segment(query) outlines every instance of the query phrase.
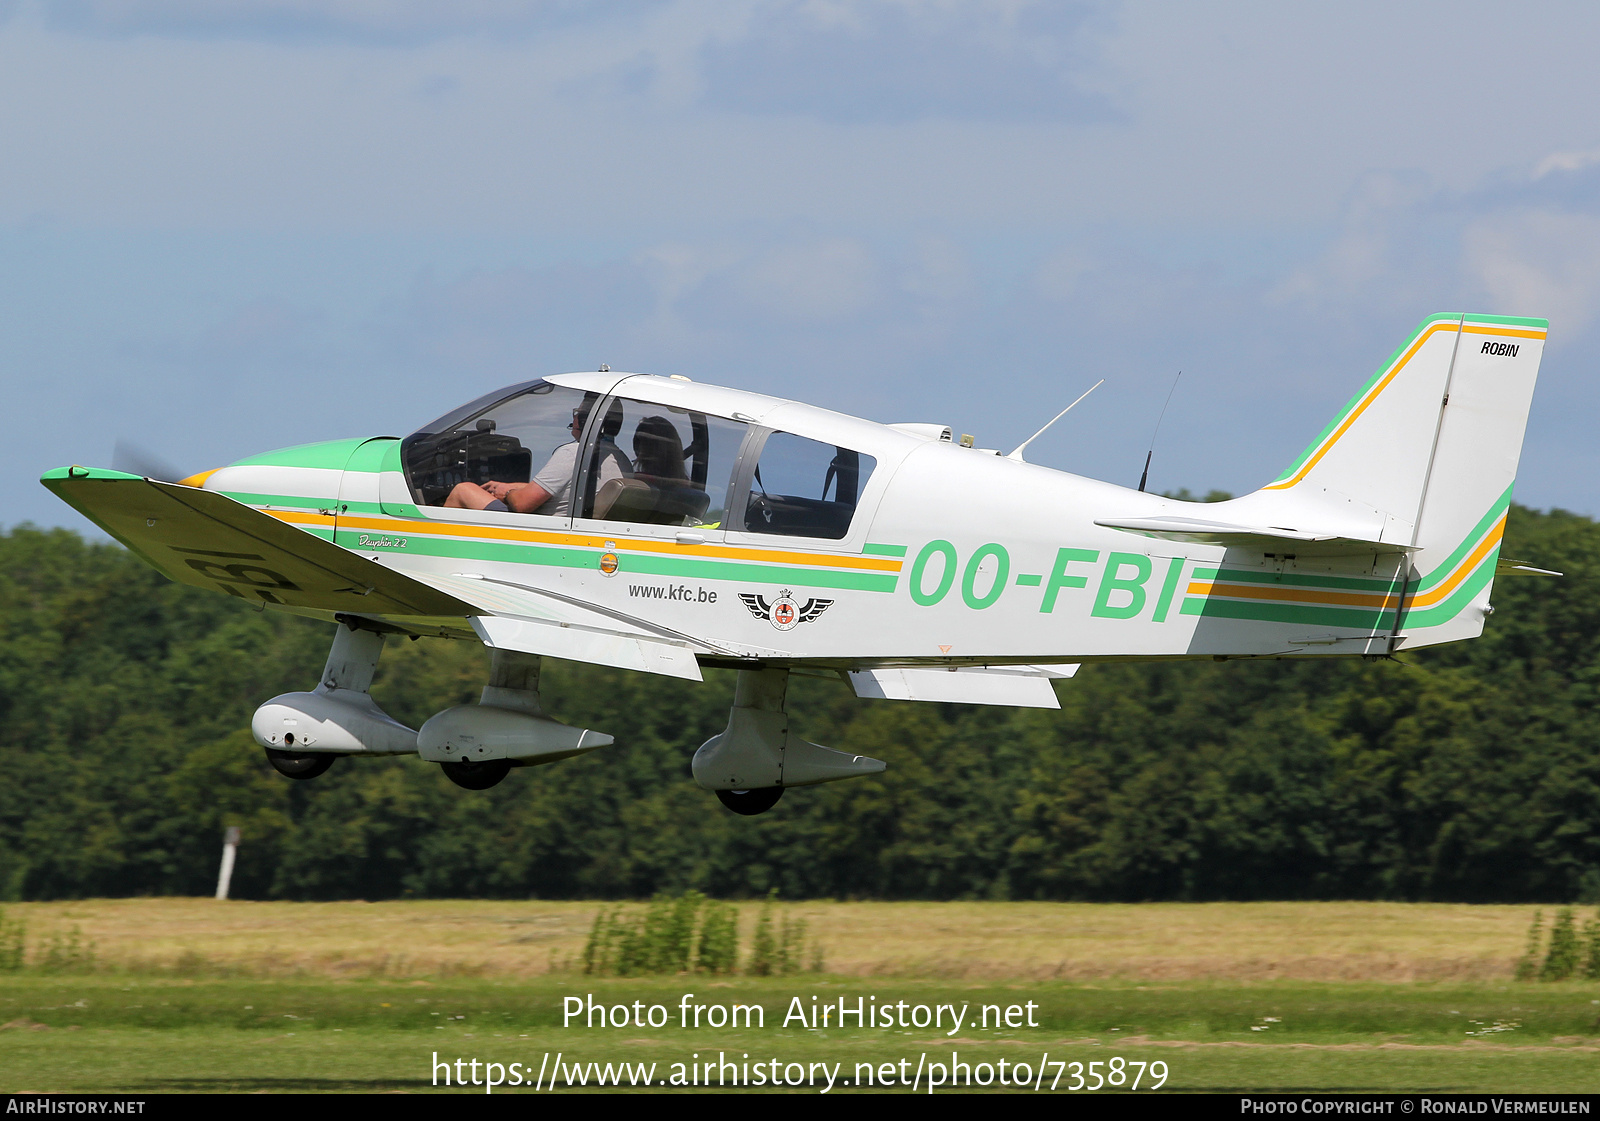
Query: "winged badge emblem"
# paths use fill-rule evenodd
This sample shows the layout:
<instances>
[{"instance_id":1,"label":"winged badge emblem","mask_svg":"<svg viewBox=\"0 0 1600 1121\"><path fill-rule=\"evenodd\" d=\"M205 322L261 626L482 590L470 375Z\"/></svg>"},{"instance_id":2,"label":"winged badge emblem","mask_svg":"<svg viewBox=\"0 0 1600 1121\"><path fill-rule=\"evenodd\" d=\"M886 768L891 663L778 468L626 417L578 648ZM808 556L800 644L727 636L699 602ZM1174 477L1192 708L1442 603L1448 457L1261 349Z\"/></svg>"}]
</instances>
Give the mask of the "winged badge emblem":
<instances>
[{"instance_id":1,"label":"winged badge emblem","mask_svg":"<svg viewBox=\"0 0 1600 1121\"><path fill-rule=\"evenodd\" d=\"M777 630L787 631L802 623L814 621L834 603L833 599L810 598L802 605L796 601L791 590L783 588L775 600L769 603L763 596L751 593L740 593L739 597L754 617L770 622Z\"/></svg>"}]
</instances>

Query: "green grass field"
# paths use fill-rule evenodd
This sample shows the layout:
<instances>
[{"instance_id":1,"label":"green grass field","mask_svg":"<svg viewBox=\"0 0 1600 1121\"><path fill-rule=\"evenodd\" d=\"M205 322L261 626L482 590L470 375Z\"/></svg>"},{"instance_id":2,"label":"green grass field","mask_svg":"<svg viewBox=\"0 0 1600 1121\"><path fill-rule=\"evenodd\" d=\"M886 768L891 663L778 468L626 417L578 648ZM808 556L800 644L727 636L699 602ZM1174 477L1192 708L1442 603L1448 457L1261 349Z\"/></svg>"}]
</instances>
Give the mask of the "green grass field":
<instances>
[{"instance_id":1,"label":"green grass field","mask_svg":"<svg viewBox=\"0 0 1600 1121\"><path fill-rule=\"evenodd\" d=\"M827 973L781 977L592 978L559 966L573 957L598 905L529 903L217 904L199 900L124 900L8 907L42 936L75 926L95 944L95 965L85 971L0 974L0 1088L17 1092L344 1091L463 1092L433 1083L433 1058L498 1063L507 1079L515 1062L529 1082L561 1054L564 1076L618 1063L653 1065L657 1083L709 1059L763 1065L817 1093L833 1070L833 1093L862 1093L860 1063L873 1067L873 1090L900 1091L921 1063L917 1092L959 1062L997 1093L1000 1061L1061 1092L1119 1068L1150 1089L1154 1063L1165 1063L1164 1091L1282 1091L1593 1092L1600 1083L1600 983L1514 983L1510 974L1533 910L1373 904L1182 905L1119 907L1032 904L800 904L828 952ZM799 1008L893 1006L896 1019L939 1004L968 1009L958 1028L946 1009L937 1027L783 1023L798 997ZM607 1006L639 1004L645 1027L562 1024L563 1001L590 995ZM680 1026L683 993L701 1005L760 1005L762 1027ZM533 1093L532 1085L503 1085L497 1093ZM895 1085L879 1084L888 1063Z\"/></svg>"}]
</instances>

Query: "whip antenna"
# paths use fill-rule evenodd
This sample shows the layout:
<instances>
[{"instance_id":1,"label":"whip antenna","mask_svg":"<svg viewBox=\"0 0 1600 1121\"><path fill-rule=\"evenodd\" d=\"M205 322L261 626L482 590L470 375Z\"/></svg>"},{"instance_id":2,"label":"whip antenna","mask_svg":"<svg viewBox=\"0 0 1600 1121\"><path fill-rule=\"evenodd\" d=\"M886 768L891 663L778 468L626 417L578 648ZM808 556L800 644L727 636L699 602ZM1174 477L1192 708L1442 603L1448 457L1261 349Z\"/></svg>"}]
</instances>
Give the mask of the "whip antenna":
<instances>
[{"instance_id":1,"label":"whip antenna","mask_svg":"<svg viewBox=\"0 0 1600 1121\"><path fill-rule=\"evenodd\" d=\"M1173 382L1158 418L1147 453L1147 458L1138 488L1138 492L1144 492L1146 485L1155 442L1166 411L1178 383L1181 378L1181 370L1179 370Z\"/></svg>"},{"instance_id":2,"label":"whip antenna","mask_svg":"<svg viewBox=\"0 0 1600 1121\"><path fill-rule=\"evenodd\" d=\"M1008 454L1007 458L1020 462L1025 462L1022 454L1025 448L1047 430L1063 416L1102 384L1105 379L1101 379L1092 386L1048 422L1048 423Z\"/></svg>"}]
</instances>

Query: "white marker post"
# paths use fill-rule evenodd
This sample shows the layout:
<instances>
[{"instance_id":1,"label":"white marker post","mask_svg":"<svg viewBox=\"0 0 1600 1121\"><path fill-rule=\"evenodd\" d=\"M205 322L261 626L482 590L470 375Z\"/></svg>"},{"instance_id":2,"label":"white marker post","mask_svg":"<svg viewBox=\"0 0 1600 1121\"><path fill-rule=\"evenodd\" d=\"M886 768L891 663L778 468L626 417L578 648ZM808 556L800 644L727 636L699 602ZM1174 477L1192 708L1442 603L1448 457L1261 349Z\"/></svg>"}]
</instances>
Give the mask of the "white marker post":
<instances>
[{"instance_id":1,"label":"white marker post","mask_svg":"<svg viewBox=\"0 0 1600 1121\"><path fill-rule=\"evenodd\" d=\"M230 884L241 834L240 827L230 825L225 831L223 853L215 897L218 900L227 900L229 892Z\"/></svg>"}]
</instances>

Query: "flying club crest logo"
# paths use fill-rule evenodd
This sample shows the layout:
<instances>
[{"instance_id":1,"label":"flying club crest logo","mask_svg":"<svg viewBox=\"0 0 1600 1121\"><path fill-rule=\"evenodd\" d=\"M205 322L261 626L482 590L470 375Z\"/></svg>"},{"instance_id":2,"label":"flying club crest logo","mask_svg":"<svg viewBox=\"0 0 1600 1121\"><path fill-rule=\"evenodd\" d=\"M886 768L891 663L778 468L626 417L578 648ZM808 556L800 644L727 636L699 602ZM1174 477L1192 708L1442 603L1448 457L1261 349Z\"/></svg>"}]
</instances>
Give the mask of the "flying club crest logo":
<instances>
[{"instance_id":1,"label":"flying club crest logo","mask_svg":"<svg viewBox=\"0 0 1600 1121\"><path fill-rule=\"evenodd\" d=\"M802 623L814 621L835 602L831 599L810 598L801 606L795 599L791 589L782 589L775 600L769 603L763 596L751 593L740 593L739 598L755 618L770 622L777 630L787 631Z\"/></svg>"}]
</instances>

